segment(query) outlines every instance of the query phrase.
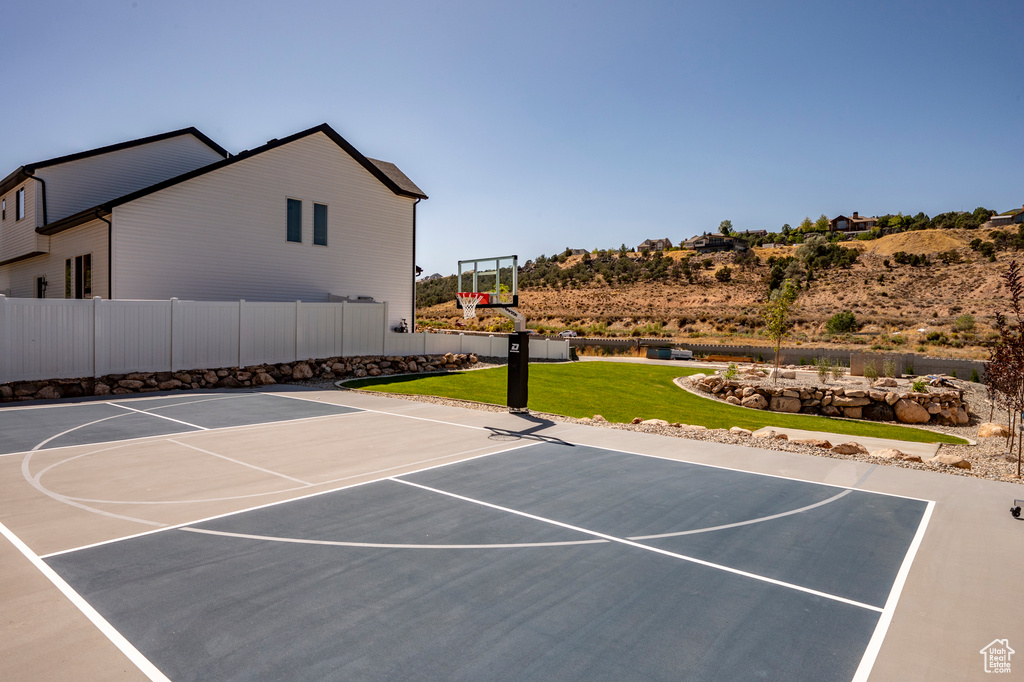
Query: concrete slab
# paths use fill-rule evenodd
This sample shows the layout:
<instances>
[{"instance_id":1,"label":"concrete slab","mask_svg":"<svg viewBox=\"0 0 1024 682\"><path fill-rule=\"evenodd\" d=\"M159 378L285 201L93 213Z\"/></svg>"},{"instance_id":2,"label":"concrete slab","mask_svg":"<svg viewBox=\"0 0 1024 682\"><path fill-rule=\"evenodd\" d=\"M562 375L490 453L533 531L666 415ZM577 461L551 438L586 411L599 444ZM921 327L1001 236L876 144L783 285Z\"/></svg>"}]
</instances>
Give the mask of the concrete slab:
<instances>
[{"instance_id":1,"label":"concrete slab","mask_svg":"<svg viewBox=\"0 0 1024 682\"><path fill-rule=\"evenodd\" d=\"M283 387L277 390L296 397L373 411L380 421L364 420L363 427L340 431L334 417L303 422L307 427L279 435L275 448L260 448L275 428L252 426L187 436L213 438L228 454L233 432L243 444L227 455L271 470L276 463L292 473L315 474L318 467L302 468L304 434L322 442L310 451L326 466L332 462L329 443L352 438L381 446L395 471L415 471L429 465L425 460L458 461L486 451L547 439L622 450L691 462L935 501L934 510L902 592L870 676L872 680L909 679L948 680L981 679L984 674L980 649L995 638L1010 638L1010 645L1019 650L1021 590L1010 569L1024 553L1024 525L1008 514L1009 502L1024 493L1022 485L858 462L702 442L576 424L548 423L532 418L336 391L317 392ZM0 539L0 572L11 577L0 584L0 679L139 679L141 674L16 548ZM10 527L38 554L148 530L145 525L100 514L42 494L22 475L22 453L0 457L0 522ZM350 459L333 461L350 483L379 478L381 450L358 453L354 448ZM181 507L167 518L203 518L210 510L253 507L252 499ZM218 477L227 497L255 482ZM75 485L104 489L98 468ZM34 443L6 432L15 448ZM119 482L107 472L109 491L119 491ZM60 449L67 453L83 453L87 445ZM430 452L434 439L448 447Z\"/></svg>"},{"instance_id":2,"label":"concrete slab","mask_svg":"<svg viewBox=\"0 0 1024 682\"><path fill-rule=\"evenodd\" d=\"M761 428L753 433L756 437L771 431L778 433L784 433L791 439L811 439L828 440L833 446L840 443L855 442L860 443L870 452L890 448L898 449L906 454L915 454L925 459L936 456L940 443L924 443L862 436L857 436L770 426Z\"/></svg>"}]
</instances>

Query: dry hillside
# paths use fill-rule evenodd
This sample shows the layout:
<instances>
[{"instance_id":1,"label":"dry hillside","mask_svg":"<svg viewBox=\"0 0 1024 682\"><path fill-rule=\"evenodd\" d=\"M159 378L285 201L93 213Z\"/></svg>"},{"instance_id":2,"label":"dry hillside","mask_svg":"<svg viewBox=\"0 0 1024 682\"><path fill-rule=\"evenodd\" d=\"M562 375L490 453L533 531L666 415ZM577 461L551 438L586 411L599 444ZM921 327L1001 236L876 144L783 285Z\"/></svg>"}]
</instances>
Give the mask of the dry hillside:
<instances>
[{"instance_id":1,"label":"dry hillside","mask_svg":"<svg viewBox=\"0 0 1024 682\"><path fill-rule=\"evenodd\" d=\"M822 341L827 320L840 311L852 311L862 326L857 334L831 341L846 344L889 344L895 335L909 339L905 347L910 351L927 342L932 355L941 347L942 354L984 357L985 351L976 347L991 331L995 312L1008 310L1000 279L1009 261L1021 255L1011 250L998 252L994 263L969 247L971 239L988 237L977 230L926 230L895 234L871 241L846 242L842 245L859 250L858 261L848 268L833 268L814 273L814 281L801 291L792 315L796 323L794 339L803 342ZM609 285L600 278L588 284L557 288L548 286L520 288L520 306L531 326L547 332L570 327L587 334L629 334L636 330L647 336L658 330L675 337L741 343L760 343L760 306L766 294L767 259L793 255L797 247L755 248L761 264L744 270L734 263L735 253L695 255L690 251L675 251L664 254L675 261L692 256L695 261L710 258L714 265L701 271L693 285L682 279ZM443 327L461 324L461 314L451 302L419 310L418 318ZM893 253L927 254L931 264L921 267L894 263ZM967 313L977 321L974 329L954 334L956 320ZM946 265L935 254L956 250L963 261ZM713 273L726 265L733 271L731 282L717 282ZM505 319L477 319L469 327L486 328ZM948 338L928 344L927 335L942 332ZM574 256L558 266L569 269L584 257Z\"/></svg>"}]
</instances>

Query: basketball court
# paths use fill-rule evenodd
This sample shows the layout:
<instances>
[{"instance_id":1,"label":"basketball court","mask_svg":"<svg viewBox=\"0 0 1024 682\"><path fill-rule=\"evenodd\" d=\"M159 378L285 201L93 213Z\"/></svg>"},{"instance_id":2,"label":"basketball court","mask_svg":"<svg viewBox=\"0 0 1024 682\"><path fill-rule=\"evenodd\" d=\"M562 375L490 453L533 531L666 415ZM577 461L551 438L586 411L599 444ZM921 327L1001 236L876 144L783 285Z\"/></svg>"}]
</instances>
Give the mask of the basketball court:
<instances>
[{"instance_id":1,"label":"basketball court","mask_svg":"<svg viewBox=\"0 0 1024 682\"><path fill-rule=\"evenodd\" d=\"M534 416L475 411L345 392L281 388L274 391L199 392L0 409L0 513L5 613L10 613L0 671L4 679L531 679L868 679L881 679L910 650L928 654L919 626L935 627L942 610L929 590L940 584L956 611L959 631L975 613L1002 638L1015 616L1003 600L976 595L971 603L932 575L937 550L946 566L965 550L943 526L943 498L964 505L985 483L780 453L544 421ZM1020 529L1004 510L992 518L1017 532L1005 549L1019 552ZM971 647L965 648L965 671L974 670Z\"/></svg>"}]
</instances>

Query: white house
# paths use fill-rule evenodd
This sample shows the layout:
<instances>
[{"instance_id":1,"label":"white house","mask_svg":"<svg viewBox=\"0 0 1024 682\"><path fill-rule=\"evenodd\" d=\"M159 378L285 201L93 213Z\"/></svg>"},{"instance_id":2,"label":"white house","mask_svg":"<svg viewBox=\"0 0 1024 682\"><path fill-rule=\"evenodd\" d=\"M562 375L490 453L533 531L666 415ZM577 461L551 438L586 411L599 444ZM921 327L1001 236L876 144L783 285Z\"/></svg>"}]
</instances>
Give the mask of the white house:
<instances>
[{"instance_id":1,"label":"white house","mask_svg":"<svg viewBox=\"0 0 1024 682\"><path fill-rule=\"evenodd\" d=\"M365 157L325 124L232 156L198 130L190 128L24 166L0 181L0 291L15 297L215 300L286 301L327 301L331 297L369 297L388 304L388 327L414 317L414 275L416 204L427 196L393 164Z\"/></svg>"}]
</instances>

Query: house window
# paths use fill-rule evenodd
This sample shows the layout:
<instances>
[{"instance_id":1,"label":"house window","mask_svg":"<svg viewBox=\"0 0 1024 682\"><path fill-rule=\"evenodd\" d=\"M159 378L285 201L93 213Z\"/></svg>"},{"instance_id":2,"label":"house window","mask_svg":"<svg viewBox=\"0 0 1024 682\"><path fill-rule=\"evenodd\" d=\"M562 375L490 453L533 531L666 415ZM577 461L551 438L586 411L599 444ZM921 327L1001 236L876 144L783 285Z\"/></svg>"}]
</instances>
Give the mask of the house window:
<instances>
[{"instance_id":1,"label":"house window","mask_svg":"<svg viewBox=\"0 0 1024 682\"><path fill-rule=\"evenodd\" d=\"M6 220L6 199L5 197L2 199L0 199L0 220Z\"/></svg>"},{"instance_id":2,"label":"house window","mask_svg":"<svg viewBox=\"0 0 1024 682\"><path fill-rule=\"evenodd\" d=\"M85 254L65 261L65 298L73 298L78 299L91 298L92 292L91 254Z\"/></svg>"},{"instance_id":3,"label":"house window","mask_svg":"<svg viewBox=\"0 0 1024 682\"><path fill-rule=\"evenodd\" d=\"M46 298L47 281L45 275L36 278L36 298L42 299Z\"/></svg>"},{"instance_id":4,"label":"house window","mask_svg":"<svg viewBox=\"0 0 1024 682\"><path fill-rule=\"evenodd\" d=\"M302 201L288 198L287 201L287 241L301 243L301 223Z\"/></svg>"},{"instance_id":5,"label":"house window","mask_svg":"<svg viewBox=\"0 0 1024 682\"><path fill-rule=\"evenodd\" d=\"M25 192L24 187L16 191L16 220L22 220L25 216Z\"/></svg>"},{"instance_id":6,"label":"house window","mask_svg":"<svg viewBox=\"0 0 1024 682\"><path fill-rule=\"evenodd\" d=\"M314 245L320 245L327 246L327 205L314 203L314 212L313 217L314 221L313 232L313 241Z\"/></svg>"}]
</instances>

